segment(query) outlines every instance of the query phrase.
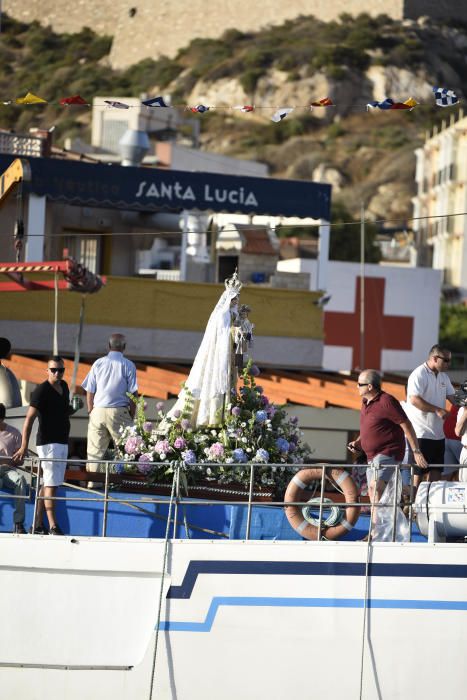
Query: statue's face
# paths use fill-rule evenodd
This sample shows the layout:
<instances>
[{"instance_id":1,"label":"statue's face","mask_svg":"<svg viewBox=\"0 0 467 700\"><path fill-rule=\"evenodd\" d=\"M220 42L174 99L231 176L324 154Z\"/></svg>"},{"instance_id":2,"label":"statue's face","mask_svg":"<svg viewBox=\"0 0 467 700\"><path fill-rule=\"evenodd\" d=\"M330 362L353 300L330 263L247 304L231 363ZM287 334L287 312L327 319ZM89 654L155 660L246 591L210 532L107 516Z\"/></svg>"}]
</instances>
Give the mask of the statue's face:
<instances>
[{"instance_id":1,"label":"statue's face","mask_svg":"<svg viewBox=\"0 0 467 700\"><path fill-rule=\"evenodd\" d=\"M239 300L239 296L237 295L231 300L230 307L232 308L236 308L238 305Z\"/></svg>"}]
</instances>

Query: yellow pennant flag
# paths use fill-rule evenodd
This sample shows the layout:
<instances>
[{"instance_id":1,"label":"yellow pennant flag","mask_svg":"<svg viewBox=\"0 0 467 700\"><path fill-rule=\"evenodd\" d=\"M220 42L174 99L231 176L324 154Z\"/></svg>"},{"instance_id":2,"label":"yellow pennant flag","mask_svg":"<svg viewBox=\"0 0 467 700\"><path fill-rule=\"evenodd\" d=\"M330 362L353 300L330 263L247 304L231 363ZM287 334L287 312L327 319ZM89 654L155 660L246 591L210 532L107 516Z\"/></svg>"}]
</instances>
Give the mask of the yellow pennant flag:
<instances>
[{"instance_id":1,"label":"yellow pennant flag","mask_svg":"<svg viewBox=\"0 0 467 700\"><path fill-rule=\"evenodd\" d=\"M404 100L404 104L412 108L418 105L419 103L413 98L411 97L405 101Z\"/></svg>"},{"instance_id":2,"label":"yellow pennant flag","mask_svg":"<svg viewBox=\"0 0 467 700\"><path fill-rule=\"evenodd\" d=\"M21 98L17 98L15 101L16 104L36 104L47 103L47 101L42 98L39 97L30 92L27 92L25 96Z\"/></svg>"}]
</instances>

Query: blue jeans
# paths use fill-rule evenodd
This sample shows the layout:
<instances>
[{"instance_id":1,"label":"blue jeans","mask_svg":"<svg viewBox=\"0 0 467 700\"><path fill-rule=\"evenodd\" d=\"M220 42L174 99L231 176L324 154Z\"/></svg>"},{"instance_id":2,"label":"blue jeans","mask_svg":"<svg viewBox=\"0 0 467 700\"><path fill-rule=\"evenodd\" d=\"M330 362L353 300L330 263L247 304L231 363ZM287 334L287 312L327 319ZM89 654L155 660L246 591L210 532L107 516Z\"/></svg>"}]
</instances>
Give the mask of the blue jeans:
<instances>
[{"instance_id":1,"label":"blue jeans","mask_svg":"<svg viewBox=\"0 0 467 700\"><path fill-rule=\"evenodd\" d=\"M15 500L14 523L23 523L25 518L25 498L21 498L27 496L27 486L25 478L15 469L8 466L0 467L0 488L13 491L17 497Z\"/></svg>"}]
</instances>

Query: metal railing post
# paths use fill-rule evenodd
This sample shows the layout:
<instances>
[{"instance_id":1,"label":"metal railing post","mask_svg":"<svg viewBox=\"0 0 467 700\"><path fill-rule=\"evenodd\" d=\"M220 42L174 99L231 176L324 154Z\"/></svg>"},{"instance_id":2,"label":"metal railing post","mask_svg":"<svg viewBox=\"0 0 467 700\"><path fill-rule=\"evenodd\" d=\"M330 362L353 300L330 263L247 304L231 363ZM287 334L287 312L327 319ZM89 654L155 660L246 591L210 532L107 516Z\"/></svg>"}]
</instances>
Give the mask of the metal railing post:
<instances>
[{"instance_id":1,"label":"metal railing post","mask_svg":"<svg viewBox=\"0 0 467 700\"><path fill-rule=\"evenodd\" d=\"M325 481L326 473L326 465L322 465L322 470L321 485L320 496L318 529L317 536L317 541L321 541L322 519L323 508L324 490Z\"/></svg>"},{"instance_id":2,"label":"metal railing post","mask_svg":"<svg viewBox=\"0 0 467 700\"><path fill-rule=\"evenodd\" d=\"M393 504L393 522L392 541L395 542L396 540L396 530L397 518L398 496L398 490L400 475L400 464L396 465L395 478L395 490Z\"/></svg>"},{"instance_id":3,"label":"metal railing post","mask_svg":"<svg viewBox=\"0 0 467 700\"><path fill-rule=\"evenodd\" d=\"M38 503L38 496L40 488L40 479L41 461L39 458L38 468L37 466L36 485L34 503L33 515L32 530L33 534L35 532L36 520L37 511ZM32 484L32 472L32 459L31 462L31 486Z\"/></svg>"},{"instance_id":4,"label":"metal railing post","mask_svg":"<svg viewBox=\"0 0 467 700\"><path fill-rule=\"evenodd\" d=\"M174 509L173 532L173 539L175 539L177 534L178 518L178 509L180 490L180 470L178 462L174 462L174 466L175 472L174 476L175 480L175 504Z\"/></svg>"},{"instance_id":5,"label":"metal railing post","mask_svg":"<svg viewBox=\"0 0 467 700\"><path fill-rule=\"evenodd\" d=\"M255 465L251 463L250 470L250 479L248 500L246 530L245 539L248 540L250 539L251 522L252 508L253 491L254 483L254 473Z\"/></svg>"},{"instance_id":6,"label":"metal railing post","mask_svg":"<svg viewBox=\"0 0 467 700\"><path fill-rule=\"evenodd\" d=\"M102 537L106 537L107 526L108 512L108 501L109 479L109 463L108 460L105 464L105 473L104 496L104 507L102 529Z\"/></svg>"}]
</instances>

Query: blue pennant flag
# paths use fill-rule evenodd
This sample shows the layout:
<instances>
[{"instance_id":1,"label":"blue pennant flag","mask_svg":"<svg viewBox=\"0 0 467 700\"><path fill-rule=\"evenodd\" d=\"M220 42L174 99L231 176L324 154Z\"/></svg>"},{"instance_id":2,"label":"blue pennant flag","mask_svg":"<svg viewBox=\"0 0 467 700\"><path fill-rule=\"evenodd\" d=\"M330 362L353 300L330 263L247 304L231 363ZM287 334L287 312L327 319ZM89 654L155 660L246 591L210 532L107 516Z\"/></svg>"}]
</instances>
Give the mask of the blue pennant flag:
<instances>
[{"instance_id":1,"label":"blue pennant flag","mask_svg":"<svg viewBox=\"0 0 467 700\"><path fill-rule=\"evenodd\" d=\"M149 107L159 107L168 108L169 106L164 100L162 96L157 97L142 101L142 104Z\"/></svg>"}]
</instances>

